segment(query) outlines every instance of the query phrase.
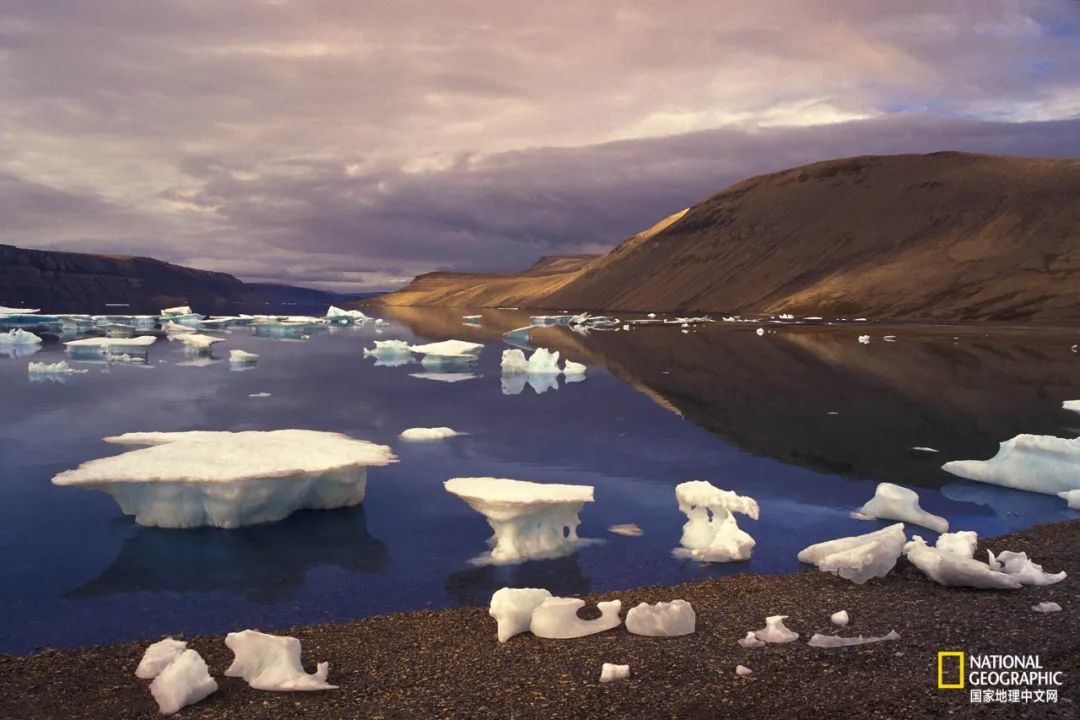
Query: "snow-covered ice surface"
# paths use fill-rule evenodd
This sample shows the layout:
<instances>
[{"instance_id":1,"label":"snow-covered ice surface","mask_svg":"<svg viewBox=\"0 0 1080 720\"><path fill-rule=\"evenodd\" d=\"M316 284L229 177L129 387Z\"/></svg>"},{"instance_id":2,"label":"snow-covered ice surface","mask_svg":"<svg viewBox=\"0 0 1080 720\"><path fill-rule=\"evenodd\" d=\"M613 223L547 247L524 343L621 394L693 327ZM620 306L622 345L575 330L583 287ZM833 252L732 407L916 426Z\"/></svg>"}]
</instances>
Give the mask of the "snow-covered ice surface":
<instances>
[{"instance_id":1,"label":"snow-covered ice surface","mask_svg":"<svg viewBox=\"0 0 1080 720\"><path fill-rule=\"evenodd\" d=\"M489 604L489 615L497 621L497 636L500 643L504 643L515 635L528 631L530 627L533 611L552 595L548 590L533 588L514 588L504 587L494 593Z\"/></svg>"},{"instance_id":2,"label":"snow-covered ice surface","mask_svg":"<svg viewBox=\"0 0 1080 720\"><path fill-rule=\"evenodd\" d=\"M1021 434L1001 443L998 453L989 460L960 460L947 462L941 467L946 471L966 479L1028 491L1053 494L1080 489L1080 437L1067 439L1053 436Z\"/></svg>"},{"instance_id":3,"label":"snow-covered ice surface","mask_svg":"<svg viewBox=\"0 0 1080 720\"><path fill-rule=\"evenodd\" d=\"M171 662L187 648L187 643L169 637L148 646L135 672L136 677L143 679L153 679Z\"/></svg>"},{"instance_id":4,"label":"snow-covered ice surface","mask_svg":"<svg viewBox=\"0 0 1080 720\"><path fill-rule=\"evenodd\" d=\"M658 602L654 604L641 603L628 611L626 618L626 627L631 634L661 637L668 637L692 634L696 627L696 616L690 603L679 598L670 602Z\"/></svg>"},{"instance_id":5,"label":"snow-covered ice surface","mask_svg":"<svg viewBox=\"0 0 1080 720\"><path fill-rule=\"evenodd\" d=\"M217 683L210 675L208 665L195 650L185 649L158 674L150 685L150 691L158 705L160 714L173 715L183 708L201 701L218 689Z\"/></svg>"},{"instance_id":6,"label":"snow-covered ice surface","mask_svg":"<svg viewBox=\"0 0 1080 720\"><path fill-rule=\"evenodd\" d=\"M462 434L449 427L440 427L426 428L418 427L404 430L400 435L402 440L413 442L435 441L455 437Z\"/></svg>"},{"instance_id":7,"label":"snow-covered ice surface","mask_svg":"<svg viewBox=\"0 0 1080 720\"><path fill-rule=\"evenodd\" d=\"M550 597L545 599L533 612L529 630L538 637L549 639L568 639L582 637L605 631L619 626L622 622L620 616L621 600L598 602L597 607L602 615L598 618L587 621L578 617L578 611L585 606L585 601L577 598Z\"/></svg>"},{"instance_id":8,"label":"snow-covered ice surface","mask_svg":"<svg viewBox=\"0 0 1080 720\"><path fill-rule=\"evenodd\" d=\"M968 557L927 545L921 537L916 535L904 546L903 553L908 560L931 580L940 585L956 587L969 587L979 589L1017 589L1021 587L1021 581L1003 572L994 570L991 566Z\"/></svg>"},{"instance_id":9,"label":"snow-covered ice surface","mask_svg":"<svg viewBox=\"0 0 1080 720\"><path fill-rule=\"evenodd\" d=\"M629 664L623 665L608 663L603 663L599 680L602 684L622 679L626 679L630 677L630 668Z\"/></svg>"},{"instance_id":10,"label":"snow-covered ice surface","mask_svg":"<svg viewBox=\"0 0 1080 720\"><path fill-rule=\"evenodd\" d=\"M798 639L799 633L792 631L784 625L784 621L789 616L783 615L775 615L766 618L766 627L753 632L756 639L767 643L776 644L780 644L792 642Z\"/></svg>"},{"instance_id":11,"label":"snow-covered ice surface","mask_svg":"<svg viewBox=\"0 0 1080 720\"><path fill-rule=\"evenodd\" d=\"M707 562L725 562L746 560L750 558L755 541L749 534L739 528L733 513L744 514L755 520L759 517L759 507L753 499L720 489L705 481L683 482L675 487L679 510L689 518L683 528L680 543L682 547L676 554Z\"/></svg>"},{"instance_id":12,"label":"snow-covered ice surface","mask_svg":"<svg viewBox=\"0 0 1080 720\"><path fill-rule=\"evenodd\" d=\"M580 485L544 484L511 479L470 477L450 479L444 483L446 491L457 496L486 518L495 533L489 541L491 552L474 559L475 564L504 564L559 557L573 553L579 543L577 528L580 523L579 513L585 502L593 502L593 487Z\"/></svg>"},{"instance_id":13,"label":"snow-covered ice surface","mask_svg":"<svg viewBox=\"0 0 1080 720\"><path fill-rule=\"evenodd\" d=\"M878 642L900 640L900 635L894 630L883 636L867 636L845 637L832 635L814 634L808 642L809 646L821 648L833 648L853 646L876 643Z\"/></svg>"},{"instance_id":14,"label":"snow-covered ice surface","mask_svg":"<svg viewBox=\"0 0 1080 720\"><path fill-rule=\"evenodd\" d=\"M208 525L227 528L279 520L301 508L328 509L357 505L364 499L367 467L387 465L397 460L388 447L334 433L303 430L229 432L199 431L168 433L131 433L105 438L106 442L139 449L82 463L78 468L60 473L53 478L53 484L101 490L113 496L125 514L133 515L139 525L178 528Z\"/></svg>"},{"instance_id":15,"label":"snow-covered ice surface","mask_svg":"<svg viewBox=\"0 0 1080 720\"><path fill-rule=\"evenodd\" d=\"M811 564L826 572L831 572L860 585L874 578L883 577L892 570L900 556L906 541L903 523L897 523L886 528L861 535L841 538L811 545L798 554L798 561Z\"/></svg>"},{"instance_id":16,"label":"snow-covered ice surface","mask_svg":"<svg viewBox=\"0 0 1080 720\"><path fill-rule=\"evenodd\" d=\"M920 507L918 494L914 491L892 483L878 483L874 497L851 515L858 519L875 519L896 520L922 526L939 533L947 532L950 523L944 518L931 514Z\"/></svg>"},{"instance_id":17,"label":"snow-covered ice surface","mask_svg":"<svg viewBox=\"0 0 1080 720\"><path fill-rule=\"evenodd\" d=\"M301 662L301 642L293 637L271 635L252 630L228 633L225 643L234 653L234 660L224 674L228 677L242 677L253 689L273 691L311 691L332 690L338 687L327 682L329 667L327 662L319 662L315 673L309 674L304 671Z\"/></svg>"}]
</instances>

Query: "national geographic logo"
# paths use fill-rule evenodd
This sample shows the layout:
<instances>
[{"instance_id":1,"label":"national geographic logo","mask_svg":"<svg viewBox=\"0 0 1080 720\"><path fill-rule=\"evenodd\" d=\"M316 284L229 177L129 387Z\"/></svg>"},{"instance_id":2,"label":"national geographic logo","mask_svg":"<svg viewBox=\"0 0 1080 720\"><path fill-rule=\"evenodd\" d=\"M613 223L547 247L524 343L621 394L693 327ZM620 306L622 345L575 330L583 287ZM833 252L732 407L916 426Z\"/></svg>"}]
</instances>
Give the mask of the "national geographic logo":
<instances>
[{"instance_id":1,"label":"national geographic logo","mask_svg":"<svg viewBox=\"0 0 1080 720\"><path fill-rule=\"evenodd\" d=\"M937 663L937 689L965 689L965 651L939 651Z\"/></svg>"},{"instance_id":2,"label":"national geographic logo","mask_svg":"<svg viewBox=\"0 0 1080 720\"><path fill-rule=\"evenodd\" d=\"M975 654L957 650L937 652L937 688L943 690L968 690L970 703L1004 702L1009 703L1057 703L1059 698L1059 687L1064 684L1065 673L1044 667L1039 655L1009 654Z\"/></svg>"}]
</instances>

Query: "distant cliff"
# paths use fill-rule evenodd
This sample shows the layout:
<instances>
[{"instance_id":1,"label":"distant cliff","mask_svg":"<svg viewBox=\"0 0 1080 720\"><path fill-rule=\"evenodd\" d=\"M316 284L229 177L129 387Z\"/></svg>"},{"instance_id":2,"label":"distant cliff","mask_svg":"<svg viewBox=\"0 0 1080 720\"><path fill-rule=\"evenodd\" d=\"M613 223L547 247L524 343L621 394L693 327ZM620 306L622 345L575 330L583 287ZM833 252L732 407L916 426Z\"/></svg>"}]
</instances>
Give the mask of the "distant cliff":
<instances>
[{"instance_id":1,"label":"distant cliff","mask_svg":"<svg viewBox=\"0 0 1080 720\"><path fill-rule=\"evenodd\" d=\"M198 311L209 314L223 314L236 311L237 307L269 303L330 304L340 297L332 293L284 285L246 284L230 274L193 269L150 258L23 249L8 245L0 245L0 306L39 308L47 312L102 312L109 306L124 306L124 312L155 312L160 308L178 305L190 305Z\"/></svg>"}]
</instances>

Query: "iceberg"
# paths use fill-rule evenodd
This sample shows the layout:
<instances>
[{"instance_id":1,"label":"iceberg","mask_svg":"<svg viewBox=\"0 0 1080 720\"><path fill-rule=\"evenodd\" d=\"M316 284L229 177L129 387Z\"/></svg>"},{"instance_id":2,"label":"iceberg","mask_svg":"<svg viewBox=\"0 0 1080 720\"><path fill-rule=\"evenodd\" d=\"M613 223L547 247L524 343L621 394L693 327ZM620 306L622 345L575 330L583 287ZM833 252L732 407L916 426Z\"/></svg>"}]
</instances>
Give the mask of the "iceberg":
<instances>
[{"instance_id":1,"label":"iceberg","mask_svg":"<svg viewBox=\"0 0 1080 720\"><path fill-rule=\"evenodd\" d=\"M1065 439L1053 436L1022 434L1001 443L998 453L988 461L964 460L947 462L942 467L945 471L970 480L1028 491L1052 494L1080 489L1080 438Z\"/></svg>"},{"instance_id":2,"label":"iceberg","mask_svg":"<svg viewBox=\"0 0 1080 720\"><path fill-rule=\"evenodd\" d=\"M1033 611L1043 613L1061 612L1062 609L1061 605L1055 602L1041 602L1031 607Z\"/></svg>"},{"instance_id":3,"label":"iceberg","mask_svg":"<svg viewBox=\"0 0 1080 720\"><path fill-rule=\"evenodd\" d=\"M402 340L392 339L394 340L375 340L373 349L365 348L363 352L364 357L375 357L375 366L383 366L396 367L408 364L413 361L412 352L408 343Z\"/></svg>"},{"instance_id":4,"label":"iceberg","mask_svg":"<svg viewBox=\"0 0 1080 720\"><path fill-rule=\"evenodd\" d=\"M520 347L524 346L527 347L530 341L529 334L534 326L524 326L526 327L517 328L503 333L504 340L509 344Z\"/></svg>"},{"instance_id":5,"label":"iceberg","mask_svg":"<svg viewBox=\"0 0 1080 720\"><path fill-rule=\"evenodd\" d=\"M256 690L281 691L313 691L330 690L338 688L326 682L329 666L327 662L318 663L314 674L304 672L301 662L301 643L297 638L271 635L252 630L228 633L224 644L234 652L234 660L224 674L228 677L240 677Z\"/></svg>"},{"instance_id":6,"label":"iceberg","mask_svg":"<svg viewBox=\"0 0 1080 720\"><path fill-rule=\"evenodd\" d=\"M626 626L629 632L636 635L659 637L670 637L686 635L694 633L696 625L696 616L690 603L684 600L678 599L669 602L658 602L654 604L641 603L627 611Z\"/></svg>"},{"instance_id":7,"label":"iceberg","mask_svg":"<svg viewBox=\"0 0 1080 720\"><path fill-rule=\"evenodd\" d=\"M831 615L830 620L833 624L842 627L848 626L850 620L849 615L846 610L841 610Z\"/></svg>"},{"instance_id":8,"label":"iceberg","mask_svg":"<svg viewBox=\"0 0 1080 720\"><path fill-rule=\"evenodd\" d=\"M884 636L865 636L849 637L834 636L819 634L814 634L808 642L809 646L821 648L832 648L845 647L868 644L886 641L900 640L900 636L894 629Z\"/></svg>"},{"instance_id":9,"label":"iceberg","mask_svg":"<svg viewBox=\"0 0 1080 720\"><path fill-rule=\"evenodd\" d=\"M504 643L514 636L529 630L534 610L553 595L546 589L504 587L493 593L489 608L489 615L497 621L498 642Z\"/></svg>"},{"instance_id":10,"label":"iceberg","mask_svg":"<svg viewBox=\"0 0 1080 720\"><path fill-rule=\"evenodd\" d=\"M190 306L177 306L175 307L162 309L159 314L164 317L189 315L194 314Z\"/></svg>"},{"instance_id":11,"label":"iceberg","mask_svg":"<svg viewBox=\"0 0 1080 720\"><path fill-rule=\"evenodd\" d=\"M621 622L619 615L621 608L621 601L617 600L596 603L601 613L601 617L588 621L582 620L578 615L578 611L585 606L585 600L576 598L548 597L533 612L530 624L530 631L538 637L548 639L569 639L582 637L605 631L619 626Z\"/></svg>"},{"instance_id":12,"label":"iceberg","mask_svg":"<svg viewBox=\"0 0 1080 720\"><path fill-rule=\"evenodd\" d=\"M857 338L859 343L868 345L871 339L869 335L861 335Z\"/></svg>"},{"instance_id":13,"label":"iceberg","mask_svg":"<svg viewBox=\"0 0 1080 720\"><path fill-rule=\"evenodd\" d=\"M618 680L630 678L630 668L629 664L623 665L608 663L603 663L599 682L606 683Z\"/></svg>"},{"instance_id":14,"label":"iceberg","mask_svg":"<svg viewBox=\"0 0 1080 720\"><path fill-rule=\"evenodd\" d=\"M180 334L190 334L198 332L196 328L179 324L171 321L167 321L161 326L166 335L169 336Z\"/></svg>"},{"instance_id":15,"label":"iceberg","mask_svg":"<svg viewBox=\"0 0 1080 720\"><path fill-rule=\"evenodd\" d=\"M111 338L95 337L69 341L64 343L66 352L72 357L88 357L92 358L115 355L145 355L149 347L155 343L157 338L150 335L143 335L131 338Z\"/></svg>"},{"instance_id":16,"label":"iceberg","mask_svg":"<svg viewBox=\"0 0 1080 720\"><path fill-rule=\"evenodd\" d=\"M361 323L372 319L364 313L358 310L347 310L331 305L327 311L326 316L329 321L335 324L347 325Z\"/></svg>"},{"instance_id":17,"label":"iceberg","mask_svg":"<svg viewBox=\"0 0 1080 720\"><path fill-rule=\"evenodd\" d=\"M1018 589L1022 585L1019 580L1005 573L993 569L989 565L946 550L928 546L922 538L917 535L903 547L903 552L909 561L935 583L946 586L957 587L970 587L978 589Z\"/></svg>"},{"instance_id":18,"label":"iceberg","mask_svg":"<svg viewBox=\"0 0 1080 720\"><path fill-rule=\"evenodd\" d=\"M445 341L409 346L411 351L428 357L441 358L449 358L476 359L484 346L480 343L474 343L458 340L447 340Z\"/></svg>"},{"instance_id":19,"label":"iceberg","mask_svg":"<svg viewBox=\"0 0 1080 720\"><path fill-rule=\"evenodd\" d=\"M55 375L84 374L89 371L85 369L78 369L70 367L66 361L59 361L54 363L36 362L30 362L28 366L28 373L31 375Z\"/></svg>"},{"instance_id":20,"label":"iceberg","mask_svg":"<svg viewBox=\"0 0 1080 720\"><path fill-rule=\"evenodd\" d=\"M873 578L883 577L892 570L901 554L906 540L903 523L898 523L883 529L862 535L840 538L812 545L802 550L798 555L798 561L815 565L820 570L833 573L860 585Z\"/></svg>"},{"instance_id":21,"label":"iceberg","mask_svg":"<svg viewBox=\"0 0 1080 720\"><path fill-rule=\"evenodd\" d=\"M753 633L756 639L767 643L780 644L792 642L798 639L799 633L792 631L785 626L783 621L789 617L785 615L775 615L766 618L766 627Z\"/></svg>"},{"instance_id":22,"label":"iceberg","mask_svg":"<svg viewBox=\"0 0 1080 720\"><path fill-rule=\"evenodd\" d=\"M174 340L184 345L186 351L193 354L206 354L210 352L213 345L225 341L221 338L203 334L195 333L189 334L177 334L169 336L169 340Z\"/></svg>"},{"instance_id":23,"label":"iceberg","mask_svg":"<svg viewBox=\"0 0 1080 720\"><path fill-rule=\"evenodd\" d=\"M477 559L475 563L511 564L528 560L560 557L573 553L579 543L577 528L580 523L579 513L585 502L593 502L593 487L581 485L545 484L517 480L486 477L452 478L444 483L445 490L466 502L471 508L484 516L495 533L489 541L492 548L488 556Z\"/></svg>"},{"instance_id":24,"label":"iceberg","mask_svg":"<svg viewBox=\"0 0 1080 720\"><path fill-rule=\"evenodd\" d=\"M973 558L975 550L977 546L978 539L976 531L960 531L953 533L942 533L934 544L936 548L969 558Z\"/></svg>"},{"instance_id":25,"label":"iceberg","mask_svg":"<svg viewBox=\"0 0 1080 720\"><path fill-rule=\"evenodd\" d=\"M34 333L17 328L15 328L6 333L0 333L0 346L18 346L37 345L42 343L42 339Z\"/></svg>"},{"instance_id":26,"label":"iceberg","mask_svg":"<svg viewBox=\"0 0 1080 720\"><path fill-rule=\"evenodd\" d=\"M537 348L530 357L526 360L523 352L518 349L508 349L503 351L501 363L501 369L503 373L509 375L526 373L530 374L551 375L556 375L560 373L558 362L560 355L558 351L550 351L544 348ZM585 372L585 367L574 363L572 364L581 368L580 373Z\"/></svg>"},{"instance_id":27,"label":"iceberg","mask_svg":"<svg viewBox=\"0 0 1080 720\"><path fill-rule=\"evenodd\" d=\"M104 332L106 337L111 338L129 338L134 337L136 329L134 326L126 324L108 324L100 327Z\"/></svg>"},{"instance_id":28,"label":"iceberg","mask_svg":"<svg viewBox=\"0 0 1080 720\"><path fill-rule=\"evenodd\" d=\"M687 516L688 520L684 525L680 542L682 549L677 553L706 562L725 562L746 560L750 558L755 541L749 534L739 528L733 513L742 513L756 520L760 514L756 501L729 491L720 490L708 482L699 480L680 483L675 489L679 510Z\"/></svg>"},{"instance_id":29,"label":"iceberg","mask_svg":"<svg viewBox=\"0 0 1080 720\"><path fill-rule=\"evenodd\" d=\"M1058 583L1067 578L1065 570L1055 574L1045 572L1041 565L1032 562L1024 552L1004 551L996 555L988 552L989 558L988 564L991 569L1000 571L1015 578L1023 585L1044 586Z\"/></svg>"},{"instance_id":30,"label":"iceberg","mask_svg":"<svg viewBox=\"0 0 1080 720\"><path fill-rule=\"evenodd\" d=\"M54 484L100 490L113 496L124 514L133 515L138 525L174 528L209 526L228 528L279 520L300 509L330 509L357 505L364 499L367 468L397 462L390 448L336 433L291 429L271 431L207 431L130 433L104 439L108 443L139 448L118 455L84 462L78 468L60 473L51 479Z\"/></svg>"},{"instance_id":31,"label":"iceberg","mask_svg":"<svg viewBox=\"0 0 1080 720\"><path fill-rule=\"evenodd\" d=\"M1080 489L1056 493L1063 499L1066 500L1067 504L1070 509L1080 509Z\"/></svg>"},{"instance_id":32,"label":"iceberg","mask_svg":"<svg viewBox=\"0 0 1080 720\"><path fill-rule=\"evenodd\" d=\"M152 679L158 676L164 668L181 654L188 647L186 642L167 637L161 641L151 644L145 652L136 669L136 677L143 679Z\"/></svg>"},{"instance_id":33,"label":"iceberg","mask_svg":"<svg viewBox=\"0 0 1080 720\"><path fill-rule=\"evenodd\" d=\"M1080 400L1069 400L1062 403L1062 408L1069 411L1080 413Z\"/></svg>"},{"instance_id":34,"label":"iceberg","mask_svg":"<svg viewBox=\"0 0 1080 720\"><path fill-rule=\"evenodd\" d=\"M41 309L17 308L13 308L4 306L0 306L0 315L13 315L32 314L39 313Z\"/></svg>"},{"instance_id":35,"label":"iceberg","mask_svg":"<svg viewBox=\"0 0 1080 720\"><path fill-rule=\"evenodd\" d=\"M248 352L241 349L230 349L229 360L232 365L248 365L256 363L260 355L254 353Z\"/></svg>"},{"instance_id":36,"label":"iceberg","mask_svg":"<svg viewBox=\"0 0 1080 720\"><path fill-rule=\"evenodd\" d=\"M874 497L852 514L853 518L866 520L873 519L896 520L922 526L939 533L947 532L949 525L948 520L925 511L920 507L918 494L912 490L887 482L881 482L877 486Z\"/></svg>"},{"instance_id":37,"label":"iceberg","mask_svg":"<svg viewBox=\"0 0 1080 720\"><path fill-rule=\"evenodd\" d=\"M415 442L432 441L450 438L462 434L448 427L436 427L434 428L413 428L407 429L400 434L401 438L406 441Z\"/></svg>"},{"instance_id":38,"label":"iceberg","mask_svg":"<svg viewBox=\"0 0 1080 720\"><path fill-rule=\"evenodd\" d=\"M156 676L150 686L150 691L158 705L160 713L166 715L174 714L184 707L197 703L217 690L218 686L215 680L210 676L208 666L200 655L195 650L185 649Z\"/></svg>"}]
</instances>

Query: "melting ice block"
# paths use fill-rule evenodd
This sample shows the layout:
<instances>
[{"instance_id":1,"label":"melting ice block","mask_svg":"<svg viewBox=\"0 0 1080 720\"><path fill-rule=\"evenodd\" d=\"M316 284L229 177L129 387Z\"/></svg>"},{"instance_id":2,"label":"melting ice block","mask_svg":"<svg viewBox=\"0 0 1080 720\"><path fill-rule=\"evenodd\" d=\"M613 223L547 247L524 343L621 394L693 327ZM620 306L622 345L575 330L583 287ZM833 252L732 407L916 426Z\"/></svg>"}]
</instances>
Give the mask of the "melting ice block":
<instances>
[{"instance_id":1,"label":"melting ice block","mask_svg":"<svg viewBox=\"0 0 1080 720\"><path fill-rule=\"evenodd\" d=\"M412 442L435 441L454 437L461 434L451 428L447 427L421 428L408 428L399 435L403 440Z\"/></svg>"},{"instance_id":2,"label":"melting ice block","mask_svg":"<svg viewBox=\"0 0 1080 720\"><path fill-rule=\"evenodd\" d=\"M900 635L894 630L883 636L865 636L849 637L834 636L819 634L814 634L808 642L809 646L823 648L833 648L844 647L868 644L885 641L900 640Z\"/></svg>"},{"instance_id":3,"label":"melting ice block","mask_svg":"<svg viewBox=\"0 0 1080 720\"><path fill-rule=\"evenodd\" d=\"M891 571L902 552L906 538L903 523L897 523L881 530L857 536L846 537L811 545L798 554L798 561L811 564L826 572L831 572L860 585L873 578L883 577Z\"/></svg>"},{"instance_id":4,"label":"melting ice block","mask_svg":"<svg viewBox=\"0 0 1080 720\"><path fill-rule=\"evenodd\" d=\"M366 485L366 468L398 461L389 448L336 433L292 429L288 430L231 432L199 431L169 433L132 433L105 438L106 442L142 448L114 456L89 461L53 477L53 484L97 489L112 495L125 514L133 515L139 525L178 528L209 526L228 528L279 520L299 509L328 509L352 506L363 501Z\"/></svg>"},{"instance_id":5,"label":"melting ice block","mask_svg":"<svg viewBox=\"0 0 1080 720\"><path fill-rule=\"evenodd\" d=\"M633 634L646 636L669 637L693 634L696 626L696 616L690 603L680 599L669 602L659 602L653 605L642 603L630 609L627 614L626 623L627 630Z\"/></svg>"},{"instance_id":6,"label":"melting ice block","mask_svg":"<svg viewBox=\"0 0 1080 720\"><path fill-rule=\"evenodd\" d=\"M504 643L513 636L529 630L533 611L552 595L547 589L521 588L511 588L505 587L493 593L489 608L489 615L497 620L498 641Z\"/></svg>"},{"instance_id":7,"label":"melting ice block","mask_svg":"<svg viewBox=\"0 0 1080 720\"><path fill-rule=\"evenodd\" d=\"M1021 587L1021 581L1007 574L993 569L989 565L946 550L928 546L922 538L917 535L903 547L903 552L909 561L926 575L932 581L944 586L969 587L980 589L1017 589Z\"/></svg>"},{"instance_id":8,"label":"melting ice block","mask_svg":"<svg viewBox=\"0 0 1080 720\"><path fill-rule=\"evenodd\" d=\"M620 665L608 663L603 663L600 679L601 684L617 680L629 678L630 674L630 665Z\"/></svg>"},{"instance_id":9,"label":"melting ice block","mask_svg":"<svg viewBox=\"0 0 1080 720\"><path fill-rule=\"evenodd\" d=\"M1032 562L1024 552L1003 551L996 556L988 551L989 560L988 564L991 569L1000 571L1015 578L1023 585L1044 586L1058 583L1067 578L1066 572L1052 573L1045 572L1041 565Z\"/></svg>"},{"instance_id":10,"label":"melting ice block","mask_svg":"<svg viewBox=\"0 0 1080 720\"><path fill-rule=\"evenodd\" d=\"M518 349L508 349L503 351L501 363L501 369L504 374L510 375L527 373L545 375L557 375L560 371L558 364L560 355L558 351L550 351L544 348L537 348L530 357L526 360L524 353Z\"/></svg>"},{"instance_id":11,"label":"melting ice block","mask_svg":"<svg viewBox=\"0 0 1080 720\"><path fill-rule=\"evenodd\" d=\"M937 540L935 544L936 548L969 558L973 558L978 540L976 531L959 531L952 533L942 533Z\"/></svg>"},{"instance_id":12,"label":"melting ice block","mask_svg":"<svg viewBox=\"0 0 1080 720\"><path fill-rule=\"evenodd\" d=\"M131 338L117 338L99 337L87 338L64 342L66 352L73 357L86 356L101 356L145 353L149 347L156 342L157 338L148 334Z\"/></svg>"},{"instance_id":13,"label":"melting ice block","mask_svg":"<svg viewBox=\"0 0 1080 720\"><path fill-rule=\"evenodd\" d=\"M241 349L232 349L230 351L229 360L231 364L238 365L252 364L258 361L259 355L254 353L248 352Z\"/></svg>"},{"instance_id":14,"label":"melting ice block","mask_svg":"<svg viewBox=\"0 0 1080 720\"><path fill-rule=\"evenodd\" d=\"M184 707L197 703L218 689L216 681L210 676L208 666L195 650L185 649L154 678L150 686L150 692L158 704L160 713L167 715L174 714Z\"/></svg>"},{"instance_id":15,"label":"melting ice block","mask_svg":"<svg viewBox=\"0 0 1080 720\"><path fill-rule=\"evenodd\" d=\"M848 612L846 610L842 610L831 615L830 620L833 624L842 627L848 626L850 620Z\"/></svg>"},{"instance_id":16,"label":"melting ice block","mask_svg":"<svg viewBox=\"0 0 1080 720\"><path fill-rule=\"evenodd\" d=\"M752 631L747 631L746 636L743 638L737 641L739 645L746 649L759 648L765 646L765 642L757 638L755 633Z\"/></svg>"},{"instance_id":17,"label":"melting ice block","mask_svg":"<svg viewBox=\"0 0 1080 720\"><path fill-rule=\"evenodd\" d=\"M463 500L486 518L495 533L488 543L493 547L489 554L473 561L479 563L510 564L527 560L559 557L572 553L578 545L577 527L580 523L579 513L584 503L593 501L593 486L546 484L499 478L454 478L444 483L447 491Z\"/></svg>"},{"instance_id":18,"label":"melting ice block","mask_svg":"<svg viewBox=\"0 0 1080 720\"><path fill-rule=\"evenodd\" d=\"M198 332L194 327L183 325L171 321L167 321L161 326L167 336L171 336L181 334L193 334Z\"/></svg>"},{"instance_id":19,"label":"melting ice block","mask_svg":"<svg viewBox=\"0 0 1080 720\"><path fill-rule=\"evenodd\" d=\"M753 633L756 639L767 643L780 644L792 642L798 639L799 633L794 632L787 628L783 622L789 616L783 615L766 617L766 627Z\"/></svg>"},{"instance_id":20,"label":"melting ice block","mask_svg":"<svg viewBox=\"0 0 1080 720\"><path fill-rule=\"evenodd\" d=\"M187 643L169 637L148 646L135 672L137 677L143 679L154 679L168 665L182 653L187 647Z\"/></svg>"},{"instance_id":21,"label":"melting ice block","mask_svg":"<svg viewBox=\"0 0 1080 720\"><path fill-rule=\"evenodd\" d=\"M327 662L318 663L314 675L304 672L301 662L301 643L297 638L271 635L252 630L228 633L225 643L234 653L234 660L225 673L227 677L241 677L254 689L274 691L311 691L330 690L338 688L326 682L329 666Z\"/></svg>"},{"instance_id":22,"label":"melting ice block","mask_svg":"<svg viewBox=\"0 0 1080 720\"><path fill-rule=\"evenodd\" d=\"M188 306L175 306L177 307L165 308L160 311L161 316L184 316L193 314L192 308Z\"/></svg>"},{"instance_id":23,"label":"melting ice block","mask_svg":"<svg viewBox=\"0 0 1080 720\"><path fill-rule=\"evenodd\" d=\"M550 597L544 600L533 612L529 630L538 637L549 639L568 639L582 637L598 633L621 625L619 614L621 609L621 601L617 600L596 603L601 613L601 617L588 621L583 620L576 614L585 605L585 601L577 598Z\"/></svg>"},{"instance_id":24,"label":"melting ice block","mask_svg":"<svg viewBox=\"0 0 1080 720\"><path fill-rule=\"evenodd\" d=\"M17 346L36 345L42 343L42 339L38 336L31 332L17 328L5 333L0 333L0 345Z\"/></svg>"},{"instance_id":25,"label":"melting ice block","mask_svg":"<svg viewBox=\"0 0 1080 720\"><path fill-rule=\"evenodd\" d=\"M1070 439L1041 435L1021 434L1000 444L999 452L989 460L964 460L947 462L941 467L946 471L966 479L1028 491L1053 494L1080 489L1080 437Z\"/></svg>"},{"instance_id":26,"label":"melting ice block","mask_svg":"<svg viewBox=\"0 0 1080 720\"><path fill-rule=\"evenodd\" d=\"M707 562L722 562L748 560L756 541L748 534L739 528L733 514L735 512L742 513L756 520L759 515L758 505L753 499L720 489L705 481L683 482L676 486L676 496L680 511L687 515L688 521L684 525L680 543L685 554L693 558Z\"/></svg>"},{"instance_id":27,"label":"melting ice block","mask_svg":"<svg viewBox=\"0 0 1080 720\"><path fill-rule=\"evenodd\" d=\"M925 511L920 507L918 494L912 490L891 483L883 482L878 484L873 498L851 515L858 519L877 519L896 520L922 526L939 533L947 532L949 525L948 520Z\"/></svg>"},{"instance_id":28,"label":"melting ice block","mask_svg":"<svg viewBox=\"0 0 1080 720\"><path fill-rule=\"evenodd\" d=\"M69 366L67 362L63 361L59 361L54 363L36 362L30 362L28 366L28 373L31 375L53 375L84 374L88 372L86 369L76 369Z\"/></svg>"}]
</instances>

